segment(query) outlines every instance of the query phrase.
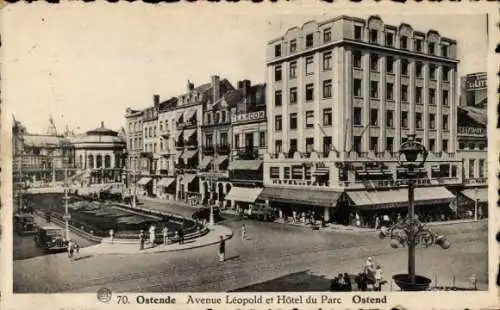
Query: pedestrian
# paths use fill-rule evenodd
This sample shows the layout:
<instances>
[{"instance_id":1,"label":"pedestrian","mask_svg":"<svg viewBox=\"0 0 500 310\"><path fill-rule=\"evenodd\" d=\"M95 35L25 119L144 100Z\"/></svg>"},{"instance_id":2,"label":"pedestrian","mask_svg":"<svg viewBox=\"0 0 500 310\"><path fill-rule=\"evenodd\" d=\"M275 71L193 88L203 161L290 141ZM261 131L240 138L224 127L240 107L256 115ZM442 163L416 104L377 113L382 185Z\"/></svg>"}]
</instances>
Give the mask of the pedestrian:
<instances>
[{"instance_id":1,"label":"pedestrian","mask_svg":"<svg viewBox=\"0 0 500 310\"><path fill-rule=\"evenodd\" d=\"M168 227L165 225L162 231L163 239L163 244L166 245L168 244Z\"/></svg>"},{"instance_id":2,"label":"pedestrian","mask_svg":"<svg viewBox=\"0 0 500 310\"><path fill-rule=\"evenodd\" d=\"M297 214L296 210L293 210L292 214L293 216L293 224L297 223L296 222Z\"/></svg>"},{"instance_id":3,"label":"pedestrian","mask_svg":"<svg viewBox=\"0 0 500 310\"><path fill-rule=\"evenodd\" d=\"M362 226L361 225L361 221L360 216L357 212L355 215L356 223L355 221L355 225L358 227Z\"/></svg>"},{"instance_id":4,"label":"pedestrian","mask_svg":"<svg viewBox=\"0 0 500 310\"><path fill-rule=\"evenodd\" d=\"M383 225L385 226L389 226L390 224L390 219L388 215L386 214L384 214L383 217Z\"/></svg>"},{"instance_id":5,"label":"pedestrian","mask_svg":"<svg viewBox=\"0 0 500 310\"><path fill-rule=\"evenodd\" d=\"M220 262L224 262L225 260L225 241L222 235L220 237L219 248L218 256L219 254L219 260Z\"/></svg>"},{"instance_id":6,"label":"pedestrian","mask_svg":"<svg viewBox=\"0 0 500 310\"><path fill-rule=\"evenodd\" d=\"M375 217L375 229L378 229L380 226L380 219L378 215L376 216Z\"/></svg>"},{"instance_id":7,"label":"pedestrian","mask_svg":"<svg viewBox=\"0 0 500 310\"><path fill-rule=\"evenodd\" d=\"M111 244L113 244L114 236L114 230L112 229L111 228L109 232L110 240Z\"/></svg>"},{"instance_id":8,"label":"pedestrian","mask_svg":"<svg viewBox=\"0 0 500 310\"><path fill-rule=\"evenodd\" d=\"M78 243L76 242L74 242L74 255L76 256L75 259L79 259L79 253L80 247Z\"/></svg>"},{"instance_id":9,"label":"pedestrian","mask_svg":"<svg viewBox=\"0 0 500 310\"><path fill-rule=\"evenodd\" d=\"M141 230L139 234L140 248L140 250L144 250L144 245L145 241L144 230Z\"/></svg>"},{"instance_id":10,"label":"pedestrian","mask_svg":"<svg viewBox=\"0 0 500 310\"><path fill-rule=\"evenodd\" d=\"M377 265L375 271L375 290L377 291L381 291L381 287L383 283L382 274L382 269L380 265Z\"/></svg>"},{"instance_id":11,"label":"pedestrian","mask_svg":"<svg viewBox=\"0 0 500 310\"><path fill-rule=\"evenodd\" d=\"M149 231L149 241L151 245L151 247L154 247L155 243L156 231L156 227L153 225L151 225Z\"/></svg>"},{"instance_id":12,"label":"pedestrian","mask_svg":"<svg viewBox=\"0 0 500 310\"><path fill-rule=\"evenodd\" d=\"M352 291L352 285L351 280L348 274L349 273L344 273L343 280L344 278L345 284L345 289L344 291L348 292Z\"/></svg>"},{"instance_id":13,"label":"pedestrian","mask_svg":"<svg viewBox=\"0 0 500 310\"><path fill-rule=\"evenodd\" d=\"M184 244L184 234L182 226L178 231L179 240L179 244Z\"/></svg>"},{"instance_id":14,"label":"pedestrian","mask_svg":"<svg viewBox=\"0 0 500 310\"><path fill-rule=\"evenodd\" d=\"M241 230L241 234L242 240L245 240L246 236L246 228L245 224L243 224Z\"/></svg>"},{"instance_id":15,"label":"pedestrian","mask_svg":"<svg viewBox=\"0 0 500 310\"><path fill-rule=\"evenodd\" d=\"M68 257L71 261L72 260L74 251L73 243L70 239L68 242L67 249L68 253Z\"/></svg>"}]
</instances>

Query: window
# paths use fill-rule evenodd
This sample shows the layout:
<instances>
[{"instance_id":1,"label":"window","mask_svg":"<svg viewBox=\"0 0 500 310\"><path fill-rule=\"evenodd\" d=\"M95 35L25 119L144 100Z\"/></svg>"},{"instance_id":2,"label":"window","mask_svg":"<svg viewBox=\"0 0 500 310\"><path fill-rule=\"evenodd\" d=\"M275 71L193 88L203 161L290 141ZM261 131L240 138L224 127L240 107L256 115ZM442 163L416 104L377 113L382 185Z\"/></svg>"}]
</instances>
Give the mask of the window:
<instances>
[{"instance_id":1,"label":"window","mask_svg":"<svg viewBox=\"0 0 500 310\"><path fill-rule=\"evenodd\" d=\"M160 131L163 132L163 123L164 122L160 121Z\"/></svg>"},{"instance_id":2,"label":"window","mask_svg":"<svg viewBox=\"0 0 500 310\"><path fill-rule=\"evenodd\" d=\"M393 73L394 67L394 61L393 57L389 56L386 59L386 69L387 73Z\"/></svg>"},{"instance_id":3,"label":"window","mask_svg":"<svg viewBox=\"0 0 500 310\"><path fill-rule=\"evenodd\" d=\"M326 52L324 53L323 54L323 70L327 71L332 69L332 53L330 52Z\"/></svg>"},{"instance_id":4,"label":"window","mask_svg":"<svg viewBox=\"0 0 500 310\"><path fill-rule=\"evenodd\" d=\"M362 152L361 151L361 137L359 136L354 136L353 139L353 151L357 152L358 153Z\"/></svg>"},{"instance_id":5,"label":"window","mask_svg":"<svg viewBox=\"0 0 500 310\"><path fill-rule=\"evenodd\" d=\"M443 72L442 75L443 81L449 81L449 73L450 69L447 67L443 67L442 72Z\"/></svg>"},{"instance_id":6,"label":"window","mask_svg":"<svg viewBox=\"0 0 500 310\"><path fill-rule=\"evenodd\" d=\"M275 81L281 81L282 79L282 70L281 65L275 67Z\"/></svg>"},{"instance_id":7,"label":"window","mask_svg":"<svg viewBox=\"0 0 500 310\"><path fill-rule=\"evenodd\" d=\"M408 128L408 112L406 111L402 111L401 118L401 127L404 128Z\"/></svg>"},{"instance_id":8,"label":"window","mask_svg":"<svg viewBox=\"0 0 500 310\"><path fill-rule=\"evenodd\" d=\"M444 57L448 57L448 46L446 45L442 45L441 48L441 56Z\"/></svg>"},{"instance_id":9,"label":"window","mask_svg":"<svg viewBox=\"0 0 500 310\"><path fill-rule=\"evenodd\" d=\"M423 91L422 87L416 87L416 102L417 104L421 104L423 103L422 100L422 93Z\"/></svg>"},{"instance_id":10,"label":"window","mask_svg":"<svg viewBox=\"0 0 500 310\"><path fill-rule=\"evenodd\" d=\"M326 42L330 42L331 40L331 28L326 28L325 30L324 28L323 35L323 40L326 44Z\"/></svg>"},{"instance_id":11,"label":"window","mask_svg":"<svg viewBox=\"0 0 500 310\"><path fill-rule=\"evenodd\" d=\"M429 65L429 72L430 78L431 80L435 80L436 78L436 66L434 65Z\"/></svg>"},{"instance_id":12,"label":"window","mask_svg":"<svg viewBox=\"0 0 500 310\"><path fill-rule=\"evenodd\" d=\"M313 45L314 39L313 34L307 34L306 37L306 48L311 48Z\"/></svg>"},{"instance_id":13,"label":"window","mask_svg":"<svg viewBox=\"0 0 500 310\"><path fill-rule=\"evenodd\" d=\"M422 117L422 113L418 113L417 111L416 116L416 127L417 129L421 129L423 128Z\"/></svg>"},{"instance_id":14,"label":"window","mask_svg":"<svg viewBox=\"0 0 500 310\"><path fill-rule=\"evenodd\" d=\"M290 87L290 104L296 104L297 102L297 89L296 87L292 87L291 89Z\"/></svg>"},{"instance_id":15,"label":"window","mask_svg":"<svg viewBox=\"0 0 500 310\"><path fill-rule=\"evenodd\" d=\"M408 100L408 86L406 85L402 85L401 99L403 102L407 102Z\"/></svg>"},{"instance_id":16,"label":"window","mask_svg":"<svg viewBox=\"0 0 500 310\"><path fill-rule=\"evenodd\" d=\"M370 137L370 150L373 151L377 152L378 150L378 137Z\"/></svg>"},{"instance_id":17,"label":"window","mask_svg":"<svg viewBox=\"0 0 500 310\"><path fill-rule=\"evenodd\" d=\"M291 113L290 116L290 129L292 130L296 130L297 128L297 113Z\"/></svg>"},{"instance_id":18,"label":"window","mask_svg":"<svg viewBox=\"0 0 500 310\"><path fill-rule=\"evenodd\" d=\"M353 54L353 67L358 68L362 68L362 55L361 51L354 51Z\"/></svg>"},{"instance_id":19,"label":"window","mask_svg":"<svg viewBox=\"0 0 500 310\"><path fill-rule=\"evenodd\" d=\"M277 44L276 46L275 44L275 57L280 57L281 55L281 44Z\"/></svg>"},{"instance_id":20,"label":"window","mask_svg":"<svg viewBox=\"0 0 500 310\"><path fill-rule=\"evenodd\" d=\"M371 109L370 112L370 125L373 126L378 126L378 109Z\"/></svg>"},{"instance_id":21,"label":"window","mask_svg":"<svg viewBox=\"0 0 500 310\"><path fill-rule=\"evenodd\" d=\"M448 152L448 141L447 139L443 139L442 142L442 148L443 152Z\"/></svg>"},{"instance_id":22,"label":"window","mask_svg":"<svg viewBox=\"0 0 500 310\"><path fill-rule=\"evenodd\" d=\"M470 150L474 150L475 148L475 144L473 143L469 143L468 148Z\"/></svg>"},{"instance_id":23,"label":"window","mask_svg":"<svg viewBox=\"0 0 500 310\"><path fill-rule=\"evenodd\" d=\"M435 97L435 89L430 88L429 91L429 104L434 105L436 104Z\"/></svg>"},{"instance_id":24,"label":"window","mask_svg":"<svg viewBox=\"0 0 500 310\"><path fill-rule=\"evenodd\" d=\"M401 74L404 75L408 75L408 70L409 72L408 68L409 64L408 65L408 60L404 59L402 59L401 62Z\"/></svg>"},{"instance_id":25,"label":"window","mask_svg":"<svg viewBox=\"0 0 500 310\"><path fill-rule=\"evenodd\" d=\"M306 139L306 153L310 154L311 153L312 153L314 146L314 138L310 137L309 137L307 138Z\"/></svg>"},{"instance_id":26,"label":"window","mask_svg":"<svg viewBox=\"0 0 500 310\"><path fill-rule=\"evenodd\" d=\"M429 42L428 45L428 53L430 54L434 54L435 52L435 43L431 42Z\"/></svg>"},{"instance_id":27,"label":"window","mask_svg":"<svg viewBox=\"0 0 500 310\"><path fill-rule=\"evenodd\" d=\"M296 78L297 68L297 62L295 61L291 62L290 63L290 70L289 75L291 79Z\"/></svg>"},{"instance_id":28,"label":"window","mask_svg":"<svg viewBox=\"0 0 500 310\"><path fill-rule=\"evenodd\" d=\"M362 27L360 26L354 26L354 38L357 40L362 40Z\"/></svg>"},{"instance_id":29,"label":"window","mask_svg":"<svg viewBox=\"0 0 500 310\"><path fill-rule=\"evenodd\" d=\"M429 139L429 150L433 152L435 152L435 139Z\"/></svg>"},{"instance_id":30,"label":"window","mask_svg":"<svg viewBox=\"0 0 500 310\"><path fill-rule=\"evenodd\" d=\"M266 132L262 131L260 132L259 133L259 147L261 148L265 148L266 144Z\"/></svg>"},{"instance_id":31,"label":"window","mask_svg":"<svg viewBox=\"0 0 500 310\"><path fill-rule=\"evenodd\" d=\"M465 143L461 142L460 144L459 142L459 149L461 150L465 149Z\"/></svg>"},{"instance_id":32,"label":"window","mask_svg":"<svg viewBox=\"0 0 500 310\"><path fill-rule=\"evenodd\" d=\"M392 137L387 137L386 140L386 150L390 152L393 152L393 148L394 138Z\"/></svg>"},{"instance_id":33,"label":"window","mask_svg":"<svg viewBox=\"0 0 500 310\"><path fill-rule=\"evenodd\" d=\"M442 129L445 130L449 130L448 117L448 115L443 115L442 118L443 122L442 125Z\"/></svg>"},{"instance_id":34,"label":"window","mask_svg":"<svg viewBox=\"0 0 500 310\"><path fill-rule=\"evenodd\" d=\"M400 41L400 48L403 49L407 49L408 47L408 37L406 36L401 36Z\"/></svg>"},{"instance_id":35,"label":"window","mask_svg":"<svg viewBox=\"0 0 500 310\"><path fill-rule=\"evenodd\" d=\"M211 114L209 113L207 113L207 124L211 124Z\"/></svg>"},{"instance_id":36,"label":"window","mask_svg":"<svg viewBox=\"0 0 500 310\"><path fill-rule=\"evenodd\" d=\"M213 144L213 138L212 134L207 134L205 137L205 146L212 146Z\"/></svg>"},{"instance_id":37,"label":"window","mask_svg":"<svg viewBox=\"0 0 500 310\"><path fill-rule=\"evenodd\" d=\"M376 55L371 55L370 62L370 67L371 71L379 72L378 64L379 66L379 57Z\"/></svg>"},{"instance_id":38,"label":"window","mask_svg":"<svg viewBox=\"0 0 500 310\"><path fill-rule=\"evenodd\" d=\"M391 101L394 100L394 85L391 83L387 83L386 86L386 92L387 100Z\"/></svg>"},{"instance_id":39,"label":"window","mask_svg":"<svg viewBox=\"0 0 500 310\"><path fill-rule=\"evenodd\" d=\"M331 126L332 124L332 108L326 108L324 109L323 110L323 125L326 126Z\"/></svg>"},{"instance_id":40,"label":"window","mask_svg":"<svg viewBox=\"0 0 500 310\"><path fill-rule=\"evenodd\" d=\"M281 131L282 129L282 117L281 115L277 115L276 117L275 115L275 130L277 131Z\"/></svg>"},{"instance_id":41,"label":"window","mask_svg":"<svg viewBox=\"0 0 500 310\"><path fill-rule=\"evenodd\" d=\"M354 96L356 97L360 97L362 96L361 89L361 83L362 85L361 79L354 79L353 88Z\"/></svg>"},{"instance_id":42,"label":"window","mask_svg":"<svg viewBox=\"0 0 500 310\"><path fill-rule=\"evenodd\" d=\"M484 143L480 143L478 146L479 151L480 150L484 150L486 147Z\"/></svg>"},{"instance_id":43,"label":"window","mask_svg":"<svg viewBox=\"0 0 500 310\"><path fill-rule=\"evenodd\" d=\"M430 115L429 113L429 128L431 129L435 129L436 125L435 127L436 123L435 125L435 115L431 113Z\"/></svg>"},{"instance_id":44,"label":"window","mask_svg":"<svg viewBox=\"0 0 500 310\"><path fill-rule=\"evenodd\" d=\"M332 137L330 136L324 136L323 139L323 153L324 157L327 157L329 153L329 152L332 148Z\"/></svg>"},{"instance_id":45,"label":"window","mask_svg":"<svg viewBox=\"0 0 500 310\"><path fill-rule=\"evenodd\" d=\"M297 151L297 139L290 139L290 145L289 152L293 153L292 154Z\"/></svg>"},{"instance_id":46,"label":"window","mask_svg":"<svg viewBox=\"0 0 500 310\"><path fill-rule=\"evenodd\" d=\"M280 168L278 167L270 167L270 177L274 179L279 179L280 175Z\"/></svg>"},{"instance_id":47,"label":"window","mask_svg":"<svg viewBox=\"0 0 500 310\"><path fill-rule=\"evenodd\" d=\"M228 144L228 134L226 132L222 132L220 135L220 144L224 146L227 146Z\"/></svg>"},{"instance_id":48,"label":"window","mask_svg":"<svg viewBox=\"0 0 500 310\"><path fill-rule=\"evenodd\" d=\"M290 179L290 171L291 171L290 167L284 167L284 179Z\"/></svg>"},{"instance_id":49,"label":"window","mask_svg":"<svg viewBox=\"0 0 500 310\"><path fill-rule=\"evenodd\" d=\"M386 46L392 47L393 46L393 42L394 34L392 33L386 33Z\"/></svg>"},{"instance_id":50,"label":"window","mask_svg":"<svg viewBox=\"0 0 500 310\"><path fill-rule=\"evenodd\" d=\"M423 66L421 62L416 62L415 68L416 73L416 77L422 78L423 76L423 69L422 71Z\"/></svg>"},{"instance_id":51,"label":"window","mask_svg":"<svg viewBox=\"0 0 500 310\"><path fill-rule=\"evenodd\" d=\"M306 95L305 97L306 101L310 101L313 100L314 96L314 85L312 84L307 84L306 87Z\"/></svg>"},{"instance_id":52,"label":"window","mask_svg":"<svg viewBox=\"0 0 500 310\"><path fill-rule=\"evenodd\" d=\"M307 111L306 114L306 128L310 128L314 127L314 111Z\"/></svg>"},{"instance_id":53,"label":"window","mask_svg":"<svg viewBox=\"0 0 500 310\"><path fill-rule=\"evenodd\" d=\"M362 125L362 111L360 107L354 107L353 114L353 121L354 125Z\"/></svg>"},{"instance_id":54,"label":"window","mask_svg":"<svg viewBox=\"0 0 500 310\"><path fill-rule=\"evenodd\" d=\"M473 159L469 159L469 178L474 178L475 176L474 169L475 164L475 160Z\"/></svg>"},{"instance_id":55,"label":"window","mask_svg":"<svg viewBox=\"0 0 500 310\"><path fill-rule=\"evenodd\" d=\"M304 166L300 165L294 165L290 168L292 168L292 179L303 179L304 170Z\"/></svg>"},{"instance_id":56,"label":"window","mask_svg":"<svg viewBox=\"0 0 500 310\"><path fill-rule=\"evenodd\" d=\"M479 178L483 178L485 174L484 171L485 173L485 160L483 159L479 159L478 164L478 176Z\"/></svg>"},{"instance_id":57,"label":"window","mask_svg":"<svg viewBox=\"0 0 500 310\"><path fill-rule=\"evenodd\" d=\"M296 51L297 47L297 43L296 39L294 39L290 41L290 53L294 53Z\"/></svg>"},{"instance_id":58,"label":"window","mask_svg":"<svg viewBox=\"0 0 500 310\"><path fill-rule=\"evenodd\" d=\"M370 97L373 98L377 98L377 100L379 96L378 87L378 82L376 81L371 81L370 84Z\"/></svg>"},{"instance_id":59,"label":"window","mask_svg":"<svg viewBox=\"0 0 500 310\"><path fill-rule=\"evenodd\" d=\"M155 154L157 150L157 143L154 143L153 146L154 146L153 151Z\"/></svg>"},{"instance_id":60,"label":"window","mask_svg":"<svg viewBox=\"0 0 500 310\"><path fill-rule=\"evenodd\" d=\"M370 43L377 44L378 42L378 31L374 29L373 29L371 30L370 31Z\"/></svg>"},{"instance_id":61,"label":"window","mask_svg":"<svg viewBox=\"0 0 500 310\"><path fill-rule=\"evenodd\" d=\"M423 51L422 50L422 39L415 39L415 50L419 52Z\"/></svg>"},{"instance_id":62,"label":"window","mask_svg":"<svg viewBox=\"0 0 500 310\"><path fill-rule=\"evenodd\" d=\"M387 122L386 126L389 128L394 128L394 118L393 120L394 111L390 110L387 110L386 113L386 122Z\"/></svg>"},{"instance_id":63,"label":"window","mask_svg":"<svg viewBox=\"0 0 500 310\"><path fill-rule=\"evenodd\" d=\"M281 153L282 151L282 140L275 140L275 152L277 153Z\"/></svg>"},{"instance_id":64,"label":"window","mask_svg":"<svg viewBox=\"0 0 500 310\"><path fill-rule=\"evenodd\" d=\"M314 63L313 57L307 57L305 61L306 61L306 70L305 70L307 75L312 74L313 74L313 61Z\"/></svg>"},{"instance_id":65,"label":"window","mask_svg":"<svg viewBox=\"0 0 500 310\"><path fill-rule=\"evenodd\" d=\"M282 104L282 92L281 90L277 90L276 92L275 90L275 105L277 106L281 106Z\"/></svg>"},{"instance_id":66,"label":"window","mask_svg":"<svg viewBox=\"0 0 500 310\"><path fill-rule=\"evenodd\" d=\"M332 80L327 80L323 81L323 98L331 98L332 96Z\"/></svg>"}]
</instances>

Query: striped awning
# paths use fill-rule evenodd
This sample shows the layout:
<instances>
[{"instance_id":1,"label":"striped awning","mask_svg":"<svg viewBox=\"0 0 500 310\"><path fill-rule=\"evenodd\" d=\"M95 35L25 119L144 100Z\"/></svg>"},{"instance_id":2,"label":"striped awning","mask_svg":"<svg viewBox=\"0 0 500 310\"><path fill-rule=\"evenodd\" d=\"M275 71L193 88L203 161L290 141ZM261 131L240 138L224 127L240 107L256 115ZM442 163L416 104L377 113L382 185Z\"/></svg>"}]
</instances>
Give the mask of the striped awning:
<instances>
[{"instance_id":1,"label":"striped awning","mask_svg":"<svg viewBox=\"0 0 500 310\"><path fill-rule=\"evenodd\" d=\"M193 115L194 117L196 113L196 109L194 108L193 108L186 110L184 113L184 122L187 122L193 118Z\"/></svg>"},{"instance_id":2,"label":"striped awning","mask_svg":"<svg viewBox=\"0 0 500 310\"><path fill-rule=\"evenodd\" d=\"M176 117L175 119L177 123L179 123L183 117L184 113L183 111L179 111L181 112L177 112Z\"/></svg>"},{"instance_id":3,"label":"striped awning","mask_svg":"<svg viewBox=\"0 0 500 310\"><path fill-rule=\"evenodd\" d=\"M195 150L188 150L184 152L183 152L180 157L184 160L187 161L189 159L193 158L197 153L197 151Z\"/></svg>"},{"instance_id":4,"label":"striped awning","mask_svg":"<svg viewBox=\"0 0 500 310\"><path fill-rule=\"evenodd\" d=\"M175 136L175 141L179 141L181 136L183 133L182 131L176 131Z\"/></svg>"},{"instance_id":5,"label":"striped awning","mask_svg":"<svg viewBox=\"0 0 500 310\"><path fill-rule=\"evenodd\" d=\"M183 135L184 133L184 139L185 141L189 141L190 138L195 134L196 130L197 129L187 129L189 130L184 130Z\"/></svg>"},{"instance_id":6,"label":"striped awning","mask_svg":"<svg viewBox=\"0 0 500 310\"><path fill-rule=\"evenodd\" d=\"M141 186L147 185L150 181L151 183L152 178L150 178L144 177L146 178L142 178L136 183L139 185L143 185Z\"/></svg>"},{"instance_id":7,"label":"striped awning","mask_svg":"<svg viewBox=\"0 0 500 310\"><path fill-rule=\"evenodd\" d=\"M206 169L211 162L212 162L213 158L212 156L204 156L199 166L199 169Z\"/></svg>"},{"instance_id":8,"label":"striped awning","mask_svg":"<svg viewBox=\"0 0 500 310\"><path fill-rule=\"evenodd\" d=\"M289 204L300 204L310 206L333 207L337 206L337 201L343 192L328 191L324 190L314 190L310 189L290 188L266 187L257 199L264 200L276 201Z\"/></svg>"},{"instance_id":9,"label":"striped awning","mask_svg":"<svg viewBox=\"0 0 500 310\"><path fill-rule=\"evenodd\" d=\"M228 170L259 170L262 165L262 160L236 160L231 162L229 165Z\"/></svg>"},{"instance_id":10,"label":"striped awning","mask_svg":"<svg viewBox=\"0 0 500 310\"><path fill-rule=\"evenodd\" d=\"M197 178L197 175L193 174L186 174L184 180L188 185L189 183L193 182L194 179Z\"/></svg>"},{"instance_id":11,"label":"striped awning","mask_svg":"<svg viewBox=\"0 0 500 310\"><path fill-rule=\"evenodd\" d=\"M214 164L218 166L219 165L223 163L224 161L228 160L228 156L226 155L221 155L217 156L214 160Z\"/></svg>"},{"instance_id":12,"label":"striped awning","mask_svg":"<svg viewBox=\"0 0 500 310\"><path fill-rule=\"evenodd\" d=\"M263 188L252 188L236 187L232 187L230 191L226 196L225 199L227 200L231 200L251 203L255 202L263 190Z\"/></svg>"}]
</instances>

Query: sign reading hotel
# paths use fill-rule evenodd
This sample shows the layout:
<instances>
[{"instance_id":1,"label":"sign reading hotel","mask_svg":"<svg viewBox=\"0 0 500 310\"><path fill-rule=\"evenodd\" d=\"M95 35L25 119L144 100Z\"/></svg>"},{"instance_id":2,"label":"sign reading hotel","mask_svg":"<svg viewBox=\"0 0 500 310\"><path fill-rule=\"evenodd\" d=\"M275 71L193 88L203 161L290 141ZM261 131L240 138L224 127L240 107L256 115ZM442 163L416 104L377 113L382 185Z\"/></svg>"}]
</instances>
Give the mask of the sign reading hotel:
<instances>
[{"instance_id":1,"label":"sign reading hotel","mask_svg":"<svg viewBox=\"0 0 500 310\"><path fill-rule=\"evenodd\" d=\"M261 120L265 119L265 111L259 111L255 112L252 112L250 113L233 115L232 117L232 121L233 123L238 122L244 122Z\"/></svg>"},{"instance_id":2,"label":"sign reading hotel","mask_svg":"<svg viewBox=\"0 0 500 310\"><path fill-rule=\"evenodd\" d=\"M485 128L475 127L465 127L459 126L458 129L458 134L468 135L475 136L485 136Z\"/></svg>"},{"instance_id":3,"label":"sign reading hotel","mask_svg":"<svg viewBox=\"0 0 500 310\"><path fill-rule=\"evenodd\" d=\"M470 91L482 89L486 89L487 87L487 77L486 73L483 73L479 74L475 74L467 75L465 81L465 86L467 91Z\"/></svg>"}]
</instances>

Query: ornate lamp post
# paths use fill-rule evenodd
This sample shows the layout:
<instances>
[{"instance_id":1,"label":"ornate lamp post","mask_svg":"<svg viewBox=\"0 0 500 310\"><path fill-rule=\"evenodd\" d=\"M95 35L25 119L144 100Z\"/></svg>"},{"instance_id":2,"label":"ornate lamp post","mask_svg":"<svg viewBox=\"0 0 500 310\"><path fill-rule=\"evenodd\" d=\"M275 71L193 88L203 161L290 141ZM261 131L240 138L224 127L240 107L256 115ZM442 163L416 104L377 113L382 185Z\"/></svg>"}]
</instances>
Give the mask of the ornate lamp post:
<instances>
[{"instance_id":1,"label":"ornate lamp post","mask_svg":"<svg viewBox=\"0 0 500 310\"><path fill-rule=\"evenodd\" d=\"M445 249L449 248L450 243L444 236L435 234L417 219L415 218L414 201L414 193L415 181L418 175L418 169L424 166L428 153L424 146L415 140L415 134L408 135L408 140L401 145L398 158L398 162L400 166L406 168L408 192L408 215L406 219L390 227L382 227L380 233L380 238L391 237L391 245L393 248L408 245L408 274L400 274L393 276L394 281L403 290L409 290L413 291L426 290L430 284L431 280L425 277L415 275L415 250L416 246L421 244L428 246L435 243Z\"/></svg>"}]
</instances>

